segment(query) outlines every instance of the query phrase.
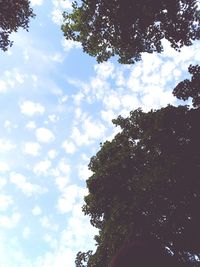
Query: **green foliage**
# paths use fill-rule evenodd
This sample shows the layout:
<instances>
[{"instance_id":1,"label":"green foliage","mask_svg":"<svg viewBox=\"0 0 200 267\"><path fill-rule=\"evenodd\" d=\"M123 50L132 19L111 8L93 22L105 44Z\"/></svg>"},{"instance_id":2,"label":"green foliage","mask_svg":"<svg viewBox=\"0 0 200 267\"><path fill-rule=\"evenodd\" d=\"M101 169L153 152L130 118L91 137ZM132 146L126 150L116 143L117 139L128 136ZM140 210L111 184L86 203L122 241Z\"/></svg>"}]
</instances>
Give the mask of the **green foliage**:
<instances>
[{"instance_id":1,"label":"green foliage","mask_svg":"<svg viewBox=\"0 0 200 267\"><path fill-rule=\"evenodd\" d=\"M194 107L200 107L200 66L198 65L194 66L190 65L188 69L189 73L193 75L192 76L191 80L187 79L179 83L173 91L173 94L179 99L183 100L187 100L191 97L192 98L192 102Z\"/></svg>"},{"instance_id":2,"label":"green foliage","mask_svg":"<svg viewBox=\"0 0 200 267\"><path fill-rule=\"evenodd\" d=\"M33 11L30 7L30 2L27 0L3 0L1 1L0 2L0 50L1 48L4 52L5 51L9 48L8 47L12 45L12 43L9 39L10 34L13 32L17 32L18 28L21 27L26 30L28 30L28 26L30 19L34 17Z\"/></svg>"},{"instance_id":3,"label":"green foliage","mask_svg":"<svg viewBox=\"0 0 200 267\"><path fill-rule=\"evenodd\" d=\"M161 41L164 37L169 41L174 49L179 50L183 45L190 46L193 40L200 40L199 13L197 9L197 0L132 0L81 0L79 6L76 0L73 4L73 9L72 13L65 12L63 15L65 20L62 29L66 38L76 41L81 43L84 51L90 55L95 57L99 63L108 60L111 56L118 55L120 63L133 63L141 59L141 52L153 53L155 51L160 53L163 49Z\"/></svg>"},{"instance_id":4,"label":"green foliage","mask_svg":"<svg viewBox=\"0 0 200 267\"><path fill-rule=\"evenodd\" d=\"M105 142L98 153L91 159L89 167L93 174L87 181L89 193L85 198L84 213L90 216L92 225L99 229L99 235L95 237L97 248L96 252L90 256L87 265L89 267L107 267L114 253L124 242L133 240L137 237L148 238L155 237L174 252L174 257L183 262L188 261L188 252L199 254L200 250L199 244L200 236L199 226L200 222L199 208L200 204L200 181L199 177L200 169L200 129L199 125L200 109L190 109L186 106L173 107L169 106L159 110L146 113L139 109L130 113L130 117L126 118L119 117L112 122L122 128L121 132L110 142ZM196 263L188 264L194 267Z\"/></svg>"}]
</instances>

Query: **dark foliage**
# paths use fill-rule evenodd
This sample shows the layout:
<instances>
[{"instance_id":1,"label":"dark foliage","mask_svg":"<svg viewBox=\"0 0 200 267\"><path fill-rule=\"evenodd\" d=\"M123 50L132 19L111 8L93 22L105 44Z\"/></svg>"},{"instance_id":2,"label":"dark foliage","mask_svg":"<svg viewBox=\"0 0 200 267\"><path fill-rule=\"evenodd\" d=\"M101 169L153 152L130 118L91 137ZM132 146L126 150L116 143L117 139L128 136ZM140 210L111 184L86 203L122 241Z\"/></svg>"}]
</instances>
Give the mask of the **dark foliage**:
<instances>
[{"instance_id":1,"label":"dark foliage","mask_svg":"<svg viewBox=\"0 0 200 267\"><path fill-rule=\"evenodd\" d=\"M151 53L155 51L160 53L163 49L161 41L164 37L169 41L174 49L179 50L183 45L190 46L193 40L200 40L200 16L196 6L197 0L108 0L82 0L80 6L74 1L72 13L64 13L65 22L62 27L65 37L81 43L84 51L90 55L96 57L98 62L102 62L117 54L120 63L133 63L141 59L141 53L146 52Z\"/></svg>"},{"instance_id":2,"label":"dark foliage","mask_svg":"<svg viewBox=\"0 0 200 267\"><path fill-rule=\"evenodd\" d=\"M109 267L147 267L147 266L151 267L155 266L156 267L180 267L179 261L178 263L167 251L158 241L154 240L136 240L133 242L131 242L124 245L120 248L114 256L110 264L109 263Z\"/></svg>"},{"instance_id":3,"label":"dark foliage","mask_svg":"<svg viewBox=\"0 0 200 267\"><path fill-rule=\"evenodd\" d=\"M183 100L187 100L191 97L192 98L192 102L194 107L200 107L200 66L198 65L194 66L190 65L188 69L189 73L193 75L192 76L191 80L187 79L179 83L173 91L173 94L179 99Z\"/></svg>"},{"instance_id":4,"label":"dark foliage","mask_svg":"<svg viewBox=\"0 0 200 267\"><path fill-rule=\"evenodd\" d=\"M200 254L199 242L200 238L200 216L199 212L200 202L200 137L200 129L199 125L200 109L190 109L186 106L173 107L169 106L160 110L144 113L139 109L130 113L130 117L126 118L119 117L113 122L123 129L111 142L105 142L98 153L91 160L89 167L94 173L87 181L89 193L85 198L84 213L90 216L92 225L99 229L99 235L95 237L97 248L96 252L90 256L86 266L91 267L107 267L115 252L125 242L129 242L140 236L145 240L150 238L159 239L163 246L167 246L174 254L173 258L181 263L188 262L188 266L199 266L197 262L189 261L194 254Z\"/></svg>"},{"instance_id":5,"label":"dark foliage","mask_svg":"<svg viewBox=\"0 0 200 267\"><path fill-rule=\"evenodd\" d=\"M4 52L5 51L9 48L8 47L12 45L12 43L9 38L10 34L17 31L19 27L24 28L22 29L28 30L28 26L30 19L34 17L33 11L30 7L30 2L27 0L0 0L0 50L1 48Z\"/></svg>"}]
</instances>

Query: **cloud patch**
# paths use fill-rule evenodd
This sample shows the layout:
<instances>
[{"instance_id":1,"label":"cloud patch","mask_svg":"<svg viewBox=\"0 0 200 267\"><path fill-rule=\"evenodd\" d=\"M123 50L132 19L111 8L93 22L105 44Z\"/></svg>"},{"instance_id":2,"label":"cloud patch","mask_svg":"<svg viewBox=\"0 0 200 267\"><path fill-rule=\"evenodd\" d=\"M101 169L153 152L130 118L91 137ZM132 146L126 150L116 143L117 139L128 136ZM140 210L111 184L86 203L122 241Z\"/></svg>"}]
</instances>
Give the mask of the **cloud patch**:
<instances>
[{"instance_id":1,"label":"cloud patch","mask_svg":"<svg viewBox=\"0 0 200 267\"><path fill-rule=\"evenodd\" d=\"M41 176L45 175L43 176L47 175L49 170L51 166L51 161L49 160L44 160L39 162L34 166L33 171L37 176Z\"/></svg>"},{"instance_id":2,"label":"cloud patch","mask_svg":"<svg viewBox=\"0 0 200 267\"><path fill-rule=\"evenodd\" d=\"M9 207L13 204L13 200L12 196L5 194L0 194L0 211L6 211L8 208Z\"/></svg>"},{"instance_id":3,"label":"cloud patch","mask_svg":"<svg viewBox=\"0 0 200 267\"><path fill-rule=\"evenodd\" d=\"M37 140L42 143L49 143L54 141L55 139L55 137L52 131L46 128L42 127L35 130L37 131L35 132Z\"/></svg>"},{"instance_id":4,"label":"cloud patch","mask_svg":"<svg viewBox=\"0 0 200 267\"><path fill-rule=\"evenodd\" d=\"M0 161L0 174L1 172L4 173L8 171L10 170L8 169L10 169L8 164L6 162L2 161Z\"/></svg>"},{"instance_id":5,"label":"cloud patch","mask_svg":"<svg viewBox=\"0 0 200 267\"><path fill-rule=\"evenodd\" d=\"M66 140L62 143L62 148L64 148L65 152L69 154L74 154L76 150L76 147L73 142Z\"/></svg>"},{"instance_id":6,"label":"cloud patch","mask_svg":"<svg viewBox=\"0 0 200 267\"><path fill-rule=\"evenodd\" d=\"M4 139L0 139L0 151L2 152L6 152L12 150L15 146L10 140Z\"/></svg>"},{"instance_id":7,"label":"cloud patch","mask_svg":"<svg viewBox=\"0 0 200 267\"><path fill-rule=\"evenodd\" d=\"M10 229L16 227L19 222L21 218L21 214L17 212L15 212L10 216L4 215L0 215L0 226L4 228Z\"/></svg>"},{"instance_id":8,"label":"cloud patch","mask_svg":"<svg viewBox=\"0 0 200 267\"><path fill-rule=\"evenodd\" d=\"M44 114L45 110L45 107L39 103L27 100L28 101L24 101L19 104L20 109L21 113L27 116L31 116L29 117L36 115L34 114L38 114L40 115Z\"/></svg>"},{"instance_id":9,"label":"cloud patch","mask_svg":"<svg viewBox=\"0 0 200 267\"><path fill-rule=\"evenodd\" d=\"M23 153L29 155L36 157L37 155L38 157L41 148L40 144L36 142L27 142L24 144Z\"/></svg>"},{"instance_id":10,"label":"cloud patch","mask_svg":"<svg viewBox=\"0 0 200 267\"><path fill-rule=\"evenodd\" d=\"M22 193L28 197L30 197L34 195L43 194L47 192L47 189L40 186L41 185L33 184L27 181L27 177L19 173L12 172L10 175L10 182L16 186Z\"/></svg>"},{"instance_id":11,"label":"cloud patch","mask_svg":"<svg viewBox=\"0 0 200 267\"><path fill-rule=\"evenodd\" d=\"M30 1L32 6L41 6L43 4L43 0L32 0Z\"/></svg>"}]
</instances>

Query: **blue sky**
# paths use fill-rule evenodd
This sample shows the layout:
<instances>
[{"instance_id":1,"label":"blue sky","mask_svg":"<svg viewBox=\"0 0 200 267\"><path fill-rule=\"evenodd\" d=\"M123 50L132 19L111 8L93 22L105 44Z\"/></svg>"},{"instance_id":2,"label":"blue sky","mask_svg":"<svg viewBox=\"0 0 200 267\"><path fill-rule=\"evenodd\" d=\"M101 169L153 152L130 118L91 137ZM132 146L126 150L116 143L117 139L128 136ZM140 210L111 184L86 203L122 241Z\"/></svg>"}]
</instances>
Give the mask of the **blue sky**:
<instances>
[{"instance_id":1,"label":"blue sky","mask_svg":"<svg viewBox=\"0 0 200 267\"><path fill-rule=\"evenodd\" d=\"M83 53L79 44L64 40L60 27L62 19L62 11L71 6L70 1L54 0L31 0L36 17L30 24L29 32L21 30L10 37L14 42L13 47L6 53L0 52L1 61L0 72L0 103L1 107L0 122L0 267L73 267L76 253L81 250L86 251L94 248L93 237L97 231L90 226L89 218L85 217L81 211L83 196L88 193L84 182L91 174L87 167L89 160L99 149L99 143L111 139L118 130L112 125L111 120L119 115L128 116L130 111L140 107L147 111L153 108L165 107L168 103L177 105L176 99L172 95L172 90L177 83L188 76L187 69L190 64L197 64L200 60L200 47L199 42L195 42L193 46L183 48L181 53L176 52L164 41L165 52L161 54L144 54L142 61L130 66L119 65L115 59L103 64L97 64L95 59Z\"/></svg>"}]
</instances>

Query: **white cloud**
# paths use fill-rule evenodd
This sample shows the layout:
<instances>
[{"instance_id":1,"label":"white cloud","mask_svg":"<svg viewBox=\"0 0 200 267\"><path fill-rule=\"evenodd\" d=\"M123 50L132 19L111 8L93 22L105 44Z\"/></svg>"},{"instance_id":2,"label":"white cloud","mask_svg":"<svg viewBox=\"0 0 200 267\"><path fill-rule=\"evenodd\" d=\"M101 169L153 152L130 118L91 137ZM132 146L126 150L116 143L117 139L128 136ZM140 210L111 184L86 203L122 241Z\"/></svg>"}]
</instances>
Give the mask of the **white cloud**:
<instances>
[{"instance_id":1,"label":"white cloud","mask_svg":"<svg viewBox=\"0 0 200 267\"><path fill-rule=\"evenodd\" d=\"M147 111L153 108L156 109L162 107L160 106L165 106L170 103L172 104L175 103L176 99L175 98L170 91L164 91L158 86L151 86L153 87L148 87L146 88L146 92L142 98L141 99L142 105L141 105L144 111Z\"/></svg>"},{"instance_id":2,"label":"white cloud","mask_svg":"<svg viewBox=\"0 0 200 267\"><path fill-rule=\"evenodd\" d=\"M113 76L115 68L114 64L110 62L103 62L105 63L97 64L95 65L94 68L98 77L102 79L108 79L108 78Z\"/></svg>"},{"instance_id":3,"label":"white cloud","mask_svg":"<svg viewBox=\"0 0 200 267\"><path fill-rule=\"evenodd\" d=\"M61 103L65 103L68 99L68 95L65 95L61 97L60 101Z\"/></svg>"},{"instance_id":4,"label":"white cloud","mask_svg":"<svg viewBox=\"0 0 200 267\"><path fill-rule=\"evenodd\" d=\"M12 196L4 194L0 194L0 211L4 211L8 209L8 207L9 207L13 204L13 200Z\"/></svg>"},{"instance_id":5,"label":"white cloud","mask_svg":"<svg viewBox=\"0 0 200 267\"><path fill-rule=\"evenodd\" d=\"M35 157L38 156L41 148L40 144L39 144L36 142L26 142L24 145L23 153L24 152L26 154L31 155Z\"/></svg>"},{"instance_id":6,"label":"white cloud","mask_svg":"<svg viewBox=\"0 0 200 267\"><path fill-rule=\"evenodd\" d=\"M162 64L161 73L160 75L163 77L170 77L171 80L171 77L172 73L176 66L173 61L167 61L166 63ZM158 82L159 84L159 81Z\"/></svg>"},{"instance_id":7,"label":"white cloud","mask_svg":"<svg viewBox=\"0 0 200 267\"><path fill-rule=\"evenodd\" d=\"M24 82L24 75L20 74L17 70L15 73L15 79L18 83L23 84Z\"/></svg>"},{"instance_id":8,"label":"white cloud","mask_svg":"<svg viewBox=\"0 0 200 267\"><path fill-rule=\"evenodd\" d=\"M44 216L39 219L39 220L42 226L43 227L52 231L57 231L59 227L57 224L51 222L51 218L48 216Z\"/></svg>"},{"instance_id":9,"label":"white cloud","mask_svg":"<svg viewBox=\"0 0 200 267\"><path fill-rule=\"evenodd\" d=\"M59 198L57 204L57 208L59 212L63 214L72 211L75 204L78 199L80 202L80 198L82 200L83 197L86 193L86 189L84 188L82 188L74 184L75 185L70 185L66 187L65 188L62 193L62 194Z\"/></svg>"},{"instance_id":10,"label":"white cloud","mask_svg":"<svg viewBox=\"0 0 200 267\"><path fill-rule=\"evenodd\" d=\"M45 107L39 103L34 102L30 101L23 101L23 102L19 104L20 110L22 114L29 116L35 116L33 115L38 114L42 115L45 111Z\"/></svg>"},{"instance_id":11,"label":"white cloud","mask_svg":"<svg viewBox=\"0 0 200 267\"><path fill-rule=\"evenodd\" d=\"M54 238L49 234L45 234L43 237L43 239L51 248L55 250L57 247L58 242L56 238Z\"/></svg>"},{"instance_id":12,"label":"white cloud","mask_svg":"<svg viewBox=\"0 0 200 267\"><path fill-rule=\"evenodd\" d=\"M74 104L78 106L79 106L84 98L85 95L81 92L76 93L78 94L73 95Z\"/></svg>"},{"instance_id":13,"label":"white cloud","mask_svg":"<svg viewBox=\"0 0 200 267\"><path fill-rule=\"evenodd\" d=\"M103 120L110 124L112 124L112 120L116 118L117 116L112 109L110 110L102 110L101 112L101 116Z\"/></svg>"},{"instance_id":14,"label":"white cloud","mask_svg":"<svg viewBox=\"0 0 200 267\"><path fill-rule=\"evenodd\" d=\"M126 94L122 96L121 99L122 106L130 111L131 110L133 110L141 106L141 103L140 103L138 98L137 95L132 95Z\"/></svg>"},{"instance_id":15,"label":"white cloud","mask_svg":"<svg viewBox=\"0 0 200 267\"><path fill-rule=\"evenodd\" d=\"M71 171L71 167L70 166L65 158L62 158L58 163L57 167L56 168L51 170L51 175L55 176L55 183L60 191L63 191L65 188L68 183L69 185L70 178L69 176Z\"/></svg>"},{"instance_id":16,"label":"white cloud","mask_svg":"<svg viewBox=\"0 0 200 267\"><path fill-rule=\"evenodd\" d=\"M30 0L32 6L41 6L43 4L43 0Z\"/></svg>"},{"instance_id":17,"label":"white cloud","mask_svg":"<svg viewBox=\"0 0 200 267\"><path fill-rule=\"evenodd\" d=\"M119 97L119 95L115 92L110 92L110 94L106 96L105 97L103 100L104 106L105 104L106 109L114 110L118 110L120 107L121 103L120 99L121 101L121 97Z\"/></svg>"},{"instance_id":18,"label":"white cloud","mask_svg":"<svg viewBox=\"0 0 200 267\"><path fill-rule=\"evenodd\" d=\"M93 172L89 170L87 165L80 164L78 167L78 174L80 179L83 180L87 180L93 173Z\"/></svg>"},{"instance_id":19,"label":"white cloud","mask_svg":"<svg viewBox=\"0 0 200 267\"><path fill-rule=\"evenodd\" d=\"M62 11L58 9L54 9L52 12L52 20L55 24L60 25L62 25L63 21L63 17L62 14L63 12Z\"/></svg>"},{"instance_id":20,"label":"white cloud","mask_svg":"<svg viewBox=\"0 0 200 267\"><path fill-rule=\"evenodd\" d=\"M73 142L66 140L65 140L62 145L62 148L64 148L65 152L69 154L71 154L75 153L76 149L76 147Z\"/></svg>"},{"instance_id":21,"label":"white cloud","mask_svg":"<svg viewBox=\"0 0 200 267\"><path fill-rule=\"evenodd\" d=\"M22 235L24 239L28 239L30 237L31 233L31 231L29 227L27 226L25 227L24 228L22 234Z\"/></svg>"},{"instance_id":22,"label":"white cloud","mask_svg":"<svg viewBox=\"0 0 200 267\"><path fill-rule=\"evenodd\" d=\"M4 139L0 139L0 149L1 153L3 151L8 151L12 150L15 146L16 145L12 144L10 140Z\"/></svg>"},{"instance_id":23,"label":"white cloud","mask_svg":"<svg viewBox=\"0 0 200 267\"><path fill-rule=\"evenodd\" d=\"M57 178L56 176L55 183L60 191L63 191L67 185L68 185L70 180L68 176L58 176Z\"/></svg>"},{"instance_id":24,"label":"white cloud","mask_svg":"<svg viewBox=\"0 0 200 267\"><path fill-rule=\"evenodd\" d=\"M72 1L70 0L54 0L52 1L54 6L57 8L61 8L66 10L67 9L71 9L72 7Z\"/></svg>"},{"instance_id":25,"label":"white cloud","mask_svg":"<svg viewBox=\"0 0 200 267\"><path fill-rule=\"evenodd\" d=\"M64 174L69 175L71 169L69 164L68 164L66 159L64 158L63 158L59 161L58 166L59 171L60 171Z\"/></svg>"},{"instance_id":26,"label":"white cloud","mask_svg":"<svg viewBox=\"0 0 200 267\"><path fill-rule=\"evenodd\" d=\"M9 167L7 163L2 161L0 161L0 172L5 172L9 171L10 168Z\"/></svg>"},{"instance_id":27,"label":"white cloud","mask_svg":"<svg viewBox=\"0 0 200 267\"><path fill-rule=\"evenodd\" d=\"M67 267L74 267L74 264L76 253L74 252L69 248L64 247L59 250L56 250L52 253L47 253L42 257L38 260L38 266L41 267L66 267L66 263L67 263Z\"/></svg>"},{"instance_id":28,"label":"white cloud","mask_svg":"<svg viewBox=\"0 0 200 267\"><path fill-rule=\"evenodd\" d=\"M11 121L7 120L5 120L4 123L4 128L9 129L11 126Z\"/></svg>"},{"instance_id":29,"label":"white cloud","mask_svg":"<svg viewBox=\"0 0 200 267\"><path fill-rule=\"evenodd\" d=\"M52 3L53 1L54 8L51 14L52 16L52 20L55 24L60 25L62 24L64 20L62 15L63 11L70 10L72 7L72 1L66 0L53 0Z\"/></svg>"},{"instance_id":30,"label":"white cloud","mask_svg":"<svg viewBox=\"0 0 200 267\"><path fill-rule=\"evenodd\" d=\"M9 134L11 131L11 130L19 128L18 127L18 123L17 125L14 121L6 120L5 120L3 124L3 127L8 130Z\"/></svg>"},{"instance_id":31,"label":"white cloud","mask_svg":"<svg viewBox=\"0 0 200 267\"><path fill-rule=\"evenodd\" d=\"M48 156L50 159L54 159L57 155L57 154L56 150L52 149L48 151Z\"/></svg>"},{"instance_id":32,"label":"white cloud","mask_svg":"<svg viewBox=\"0 0 200 267\"><path fill-rule=\"evenodd\" d=\"M5 81L1 80L0 81L0 93L5 93L7 90L7 85Z\"/></svg>"},{"instance_id":33,"label":"white cloud","mask_svg":"<svg viewBox=\"0 0 200 267\"><path fill-rule=\"evenodd\" d=\"M64 59L64 57L60 52L59 54L58 52L54 54L50 57L52 61L60 63L62 63Z\"/></svg>"},{"instance_id":34,"label":"white cloud","mask_svg":"<svg viewBox=\"0 0 200 267\"><path fill-rule=\"evenodd\" d=\"M38 206L34 206L33 210L32 208L32 213L34 216L38 216L42 214L42 209Z\"/></svg>"},{"instance_id":35,"label":"white cloud","mask_svg":"<svg viewBox=\"0 0 200 267\"><path fill-rule=\"evenodd\" d=\"M30 121L26 124L26 128L29 129L35 129L36 127L36 123L34 121Z\"/></svg>"},{"instance_id":36,"label":"white cloud","mask_svg":"<svg viewBox=\"0 0 200 267\"><path fill-rule=\"evenodd\" d=\"M62 42L62 44L64 51L68 52L73 49L76 49L81 48L81 44L78 42L76 42L72 40L63 39Z\"/></svg>"},{"instance_id":37,"label":"white cloud","mask_svg":"<svg viewBox=\"0 0 200 267\"><path fill-rule=\"evenodd\" d=\"M14 212L11 216L1 215L0 216L0 226L6 228L10 229L13 228L17 225L21 218L21 214L17 212Z\"/></svg>"},{"instance_id":38,"label":"white cloud","mask_svg":"<svg viewBox=\"0 0 200 267\"><path fill-rule=\"evenodd\" d=\"M60 247L67 247L69 246L73 251L82 250L87 251L87 249L91 249L94 242L95 241L92 241L93 236L97 234L97 229L96 229L89 224L89 218L85 216L84 215L82 211L82 203L79 202L74 205L72 212L72 216L68 219L68 223L67 227L61 234L60 243ZM83 231L83 229L87 229L87 231Z\"/></svg>"},{"instance_id":39,"label":"white cloud","mask_svg":"<svg viewBox=\"0 0 200 267\"><path fill-rule=\"evenodd\" d=\"M102 99L105 95L105 93L109 91L109 93L111 93L110 91L110 87L109 83L105 80L104 80L100 77L96 76L98 77L93 77L91 80L90 84L92 91L92 95L90 96L88 96L90 101L93 100L93 101L98 100L102 100Z\"/></svg>"},{"instance_id":40,"label":"white cloud","mask_svg":"<svg viewBox=\"0 0 200 267\"><path fill-rule=\"evenodd\" d=\"M27 178L23 175L19 173L14 173L13 171L10 175L10 182L16 185L17 188L22 191L22 193L29 197L31 197L33 195L43 194L47 192L47 189L40 186L41 185L33 184L27 181Z\"/></svg>"},{"instance_id":41,"label":"white cloud","mask_svg":"<svg viewBox=\"0 0 200 267\"><path fill-rule=\"evenodd\" d=\"M54 114L50 115L48 117L50 121L54 123L58 121L59 120L59 116L58 116Z\"/></svg>"},{"instance_id":42,"label":"white cloud","mask_svg":"<svg viewBox=\"0 0 200 267\"><path fill-rule=\"evenodd\" d=\"M54 134L51 132L52 131L46 128L39 128L37 129L36 130L36 137L39 142L48 143L52 142L56 139L55 138Z\"/></svg>"},{"instance_id":43,"label":"white cloud","mask_svg":"<svg viewBox=\"0 0 200 267\"><path fill-rule=\"evenodd\" d=\"M46 160L41 161L36 164L33 169L33 171L36 175L40 176L41 175L45 175L43 176L47 175L49 170L51 166L51 161L46 159Z\"/></svg>"},{"instance_id":44,"label":"white cloud","mask_svg":"<svg viewBox=\"0 0 200 267\"><path fill-rule=\"evenodd\" d=\"M0 178L0 190L7 184L7 180L5 178L1 177Z\"/></svg>"},{"instance_id":45,"label":"white cloud","mask_svg":"<svg viewBox=\"0 0 200 267\"><path fill-rule=\"evenodd\" d=\"M98 139L103 138L104 134L106 130L105 125L98 121L94 121L89 117L85 119L82 125L82 131L81 133L80 128L76 127L76 126L72 128L72 131L71 138L78 146L91 144L94 141Z\"/></svg>"}]
</instances>

